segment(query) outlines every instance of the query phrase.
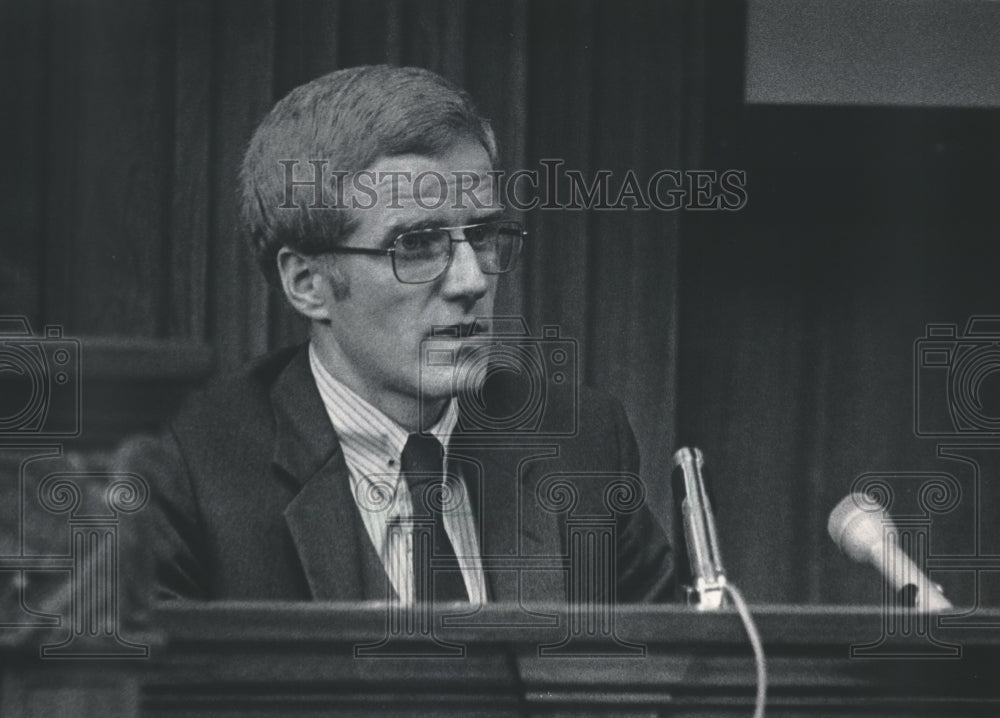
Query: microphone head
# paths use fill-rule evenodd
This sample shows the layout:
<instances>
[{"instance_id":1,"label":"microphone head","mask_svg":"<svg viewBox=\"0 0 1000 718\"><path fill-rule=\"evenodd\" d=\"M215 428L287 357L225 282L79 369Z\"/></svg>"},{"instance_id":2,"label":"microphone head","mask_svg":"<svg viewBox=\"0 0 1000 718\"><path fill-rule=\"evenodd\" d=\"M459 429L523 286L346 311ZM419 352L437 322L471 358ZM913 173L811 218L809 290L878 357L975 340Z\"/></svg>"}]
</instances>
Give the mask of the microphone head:
<instances>
[{"instance_id":1,"label":"microphone head","mask_svg":"<svg viewBox=\"0 0 1000 718\"><path fill-rule=\"evenodd\" d=\"M891 518L878 502L869 495L859 492L854 492L839 502L830 514L828 522L828 533L843 553L854 561L871 564L881 573L888 584L898 591L909 586L917 590L914 607L919 611L934 612L949 610L952 606L941 590L896 544L896 528Z\"/></svg>"},{"instance_id":2,"label":"microphone head","mask_svg":"<svg viewBox=\"0 0 1000 718\"><path fill-rule=\"evenodd\" d=\"M881 552L884 530L893 527L892 520L876 501L863 493L854 492L840 501L830 514L827 528L831 538L841 551L854 561L869 563L876 563Z\"/></svg>"}]
</instances>

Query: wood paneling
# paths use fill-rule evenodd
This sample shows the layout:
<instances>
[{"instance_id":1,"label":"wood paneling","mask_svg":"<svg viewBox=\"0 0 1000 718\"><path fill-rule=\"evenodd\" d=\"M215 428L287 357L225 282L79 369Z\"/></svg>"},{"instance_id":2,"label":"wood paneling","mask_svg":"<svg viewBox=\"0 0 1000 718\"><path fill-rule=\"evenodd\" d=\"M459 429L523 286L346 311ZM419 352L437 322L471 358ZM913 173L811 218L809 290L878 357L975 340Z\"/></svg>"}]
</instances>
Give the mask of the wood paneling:
<instances>
[{"instance_id":1,"label":"wood paneling","mask_svg":"<svg viewBox=\"0 0 1000 718\"><path fill-rule=\"evenodd\" d=\"M0 233L4 247L0 264L0 312L24 315L35 326L41 321L44 250L41 240L46 202L45 173L42 164L44 141L42 131L46 114L46 92L40 68L45 67L47 31L44 8L38 4L4 3L0 6L0 78L9 103L4 113L2 144L5 170L0 173Z\"/></svg>"},{"instance_id":2,"label":"wood paneling","mask_svg":"<svg viewBox=\"0 0 1000 718\"><path fill-rule=\"evenodd\" d=\"M274 41L275 5L271 2L250 3L233 0L214 4L213 22L213 64L215 68L212 86L212 167L210 171L212 238L212 267L209 274L210 331L219 352L220 368L230 371L268 348L269 301L266 283L258 269L247 241L239 230L236 178L244 150L257 124L273 103Z\"/></svg>"},{"instance_id":3,"label":"wood paneling","mask_svg":"<svg viewBox=\"0 0 1000 718\"><path fill-rule=\"evenodd\" d=\"M210 58L213 37L212 13L209 5L198 0L182 0L172 6L173 107L172 126L173 149L170 200L169 248L166 257L169 268L169 288L167 336L207 339L208 289L211 231L209 215L212 87L214 68Z\"/></svg>"},{"instance_id":4,"label":"wood paneling","mask_svg":"<svg viewBox=\"0 0 1000 718\"><path fill-rule=\"evenodd\" d=\"M166 228L170 154L168 20L163 3L63 3L52 5L46 130L43 140L49 152L45 167L47 180L45 286L47 320L65 324L68 331L80 334L154 335L159 331L166 279L163 268Z\"/></svg>"},{"instance_id":5,"label":"wood paneling","mask_svg":"<svg viewBox=\"0 0 1000 718\"><path fill-rule=\"evenodd\" d=\"M669 515L666 487L674 441L674 399L678 221L677 213L645 209L592 212L592 231L580 245L587 244L591 266L586 292L588 379L606 385L625 402L638 434L645 481L654 507L661 516ZM618 12L613 5L601 5L597 19L602 32L597 36L594 86L594 138L591 149L593 168L613 172L612 187L620 186L631 171L644 192L657 170L683 167L681 125L681 5L658 3L637 14Z\"/></svg>"},{"instance_id":6,"label":"wood paneling","mask_svg":"<svg viewBox=\"0 0 1000 718\"><path fill-rule=\"evenodd\" d=\"M434 626L454 625L432 633L445 647L414 633L388 637L386 609L354 606L237 605L218 603L208 608L177 605L159 612L159 624L168 638L141 690L144 715L235 716L252 708L264 715L303 716L325 711L367 716L402 714L526 716L740 716L753 714L756 674L745 631L734 611L700 612L679 606L635 607L617 612L613 638L603 631L574 636L562 657L550 648L567 640L569 617L555 628L525 625L525 613L509 606L493 606L480 615L482 626L433 616ZM759 606L755 617L768 657L767 716L945 716L984 715L1000 706L1000 692L988 669L1000 650L995 632L930 624L929 628L898 630L890 644L884 631L902 616L884 617L880 610ZM896 653L895 660L858 660L850 649L878 643L869 655ZM373 645L401 655L358 658L357 647ZM447 659L419 652L460 646L464 657ZM642 646L642 654L624 655L624 643ZM560 616L561 608L540 605L535 609ZM990 610L982 618L995 621L999 616Z\"/></svg>"}]
</instances>

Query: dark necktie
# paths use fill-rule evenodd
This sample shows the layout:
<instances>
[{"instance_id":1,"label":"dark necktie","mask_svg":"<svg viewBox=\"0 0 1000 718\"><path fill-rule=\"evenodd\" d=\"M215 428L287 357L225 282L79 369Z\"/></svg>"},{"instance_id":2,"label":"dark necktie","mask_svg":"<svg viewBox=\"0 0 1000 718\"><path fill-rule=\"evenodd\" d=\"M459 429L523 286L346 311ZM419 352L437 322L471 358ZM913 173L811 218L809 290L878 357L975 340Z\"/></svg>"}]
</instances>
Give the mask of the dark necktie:
<instances>
[{"instance_id":1,"label":"dark necktie","mask_svg":"<svg viewBox=\"0 0 1000 718\"><path fill-rule=\"evenodd\" d=\"M416 601L469 601L455 551L445 529L441 507L441 494L433 489L440 489L443 477L443 447L435 437L410 434L401 456L401 476L406 481L411 497L414 522L413 572Z\"/></svg>"}]
</instances>

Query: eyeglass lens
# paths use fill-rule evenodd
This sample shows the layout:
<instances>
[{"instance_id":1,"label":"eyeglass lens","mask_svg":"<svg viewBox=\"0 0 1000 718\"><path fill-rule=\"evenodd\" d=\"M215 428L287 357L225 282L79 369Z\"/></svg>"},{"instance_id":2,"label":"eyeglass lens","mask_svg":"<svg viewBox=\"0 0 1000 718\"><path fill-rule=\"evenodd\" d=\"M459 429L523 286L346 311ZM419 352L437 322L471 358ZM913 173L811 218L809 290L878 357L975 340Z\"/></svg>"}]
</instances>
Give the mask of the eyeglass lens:
<instances>
[{"instance_id":1,"label":"eyeglass lens","mask_svg":"<svg viewBox=\"0 0 1000 718\"><path fill-rule=\"evenodd\" d=\"M430 229L404 233L397 238L393 258L396 275L401 282L418 283L433 281L445 271L449 263L452 251L452 235L447 229ZM497 274L510 271L513 267L520 249L522 230L517 222L496 222L468 227L463 230L464 238L474 251L480 270L486 274Z\"/></svg>"}]
</instances>

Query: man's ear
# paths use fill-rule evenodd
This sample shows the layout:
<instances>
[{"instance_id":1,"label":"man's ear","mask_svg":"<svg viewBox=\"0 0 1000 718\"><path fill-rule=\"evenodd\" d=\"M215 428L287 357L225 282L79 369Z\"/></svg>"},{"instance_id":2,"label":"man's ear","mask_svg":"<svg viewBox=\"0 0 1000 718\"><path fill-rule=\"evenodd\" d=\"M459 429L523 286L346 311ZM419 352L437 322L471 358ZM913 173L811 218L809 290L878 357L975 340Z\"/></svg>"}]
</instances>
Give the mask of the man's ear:
<instances>
[{"instance_id":1,"label":"man's ear","mask_svg":"<svg viewBox=\"0 0 1000 718\"><path fill-rule=\"evenodd\" d=\"M294 309L309 319L320 321L329 319L333 296L329 277L321 271L320 261L315 258L303 255L287 247L282 247L279 251L277 257L278 270L284 294Z\"/></svg>"}]
</instances>

